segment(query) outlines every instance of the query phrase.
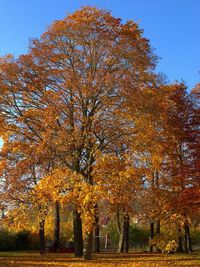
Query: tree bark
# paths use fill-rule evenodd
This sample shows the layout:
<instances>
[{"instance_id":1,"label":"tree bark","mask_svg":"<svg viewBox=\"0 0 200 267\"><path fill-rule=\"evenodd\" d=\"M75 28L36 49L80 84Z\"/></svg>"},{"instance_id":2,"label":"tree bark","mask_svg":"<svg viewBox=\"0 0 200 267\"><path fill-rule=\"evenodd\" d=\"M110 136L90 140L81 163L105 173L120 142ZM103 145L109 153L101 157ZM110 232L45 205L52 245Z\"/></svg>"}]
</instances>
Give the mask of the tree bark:
<instances>
[{"instance_id":1,"label":"tree bark","mask_svg":"<svg viewBox=\"0 0 200 267\"><path fill-rule=\"evenodd\" d=\"M96 253L99 253L100 251L100 240L99 233L100 235L99 224L99 219L97 214L96 213L95 220L95 227L94 231L95 239L95 248L94 248Z\"/></svg>"},{"instance_id":2,"label":"tree bark","mask_svg":"<svg viewBox=\"0 0 200 267\"><path fill-rule=\"evenodd\" d=\"M188 239L187 232L186 227L187 229L186 224L185 222L184 227L184 245L185 253L188 253Z\"/></svg>"},{"instance_id":3,"label":"tree bark","mask_svg":"<svg viewBox=\"0 0 200 267\"><path fill-rule=\"evenodd\" d=\"M156 228L155 231L156 229L155 233L156 235L160 235L160 219L158 219L156 223ZM161 253L162 252L160 248L156 248L156 252Z\"/></svg>"},{"instance_id":4,"label":"tree bark","mask_svg":"<svg viewBox=\"0 0 200 267\"><path fill-rule=\"evenodd\" d=\"M178 231L178 245L177 252L181 253L184 252L182 242L182 238L181 229L179 226Z\"/></svg>"},{"instance_id":5,"label":"tree bark","mask_svg":"<svg viewBox=\"0 0 200 267\"><path fill-rule=\"evenodd\" d=\"M153 252L153 245L151 243L152 239L153 241L154 235L154 222L150 222L150 247L149 248L150 252Z\"/></svg>"},{"instance_id":6,"label":"tree bark","mask_svg":"<svg viewBox=\"0 0 200 267\"><path fill-rule=\"evenodd\" d=\"M84 253L83 251L84 256L84 260L91 260L92 256L92 247L93 235L93 231L89 232L91 233L86 233L84 243Z\"/></svg>"},{"instance_id":7,"label":"tree bark","mask_svg":"<svg viewBox=\"0 0 200 267\"><path fill-rule=\"evenodd\" d=\"M192 242L190 232L190 227L191 226L187 225L187 230L188 242L188 246L189 252L192 252L193 251L192 246Z\"/></svg>"},{"instance_id":8,"label":"tree bark","mask_svg":"<svg viewBox=\"0 0 200 267\"><path fill-rule=\"evenodd\" d=\"M118 242L118 253L123 252L124 245L123 242L123 225L122 220L119 209L116 214L117 224L117 228L119 237Z\"/></svg>"},{"instance_id":9,"label":"tree bark","mask_svg":"<svg viewBox=\"0 0 200 267\"><path fill-rule=\"evenodd\" d=\"M106 234L105 239L105 245L104 243L105 252L109 251L108 250L108 244L109 236L110 235Z\"/></svg>"},{"instance_id":10,"label":"tree bark","mask_svg":"<svg viewBox=\"0 0 200 267\"><path fill-rule=\"evenodd\" d=\"M82 227L82 221L80 215L81 214L76 211L78 210L74 210L73 215L73 223L74 239L74 245L75 253L75 257L82 257L83 255L83 244Z\"/></svg>"},{"instance_id":11,"label":"tree bark","mask_svg":"<svg viewBox=\"0 0 200 267\"><path fill-rule=\"evenodd\" d=\"M119 232L119 236L118 247L118 253L125 251L124 250L124 244L123 240L124 242L123 237L123 230Z\"/></svg>"},{"instance_id":12,"label":"tree bark","mask_svg":"<svg viewBox=\"0 0 200 267\"><path fill-rule=\"evenodd\" d=\"M123 252L124 252L128 253L129 251L129 227L130 219L128 214L125 214L124 218L123 229Z\"/></svg>"},{"instance_id":13,"label":"tree bark","mask_svg":"<svg viewBox=\"0 0 200 267\"><path fill-rule=\"evenodd\" d=\"M55 206L55 213L54 217L55 215L54 230L54 243L53 247L54 247L56 251L58 251L60 243L60 205L58 201L56 201Z\"/></svg>"},{"instance_id":14,"label":"tree bark","mask_svg":"<svg viewBox=\"0 0 200 267\"><path fill-rule=\"evenodd\" d=\"M45 219L41 219L39 223L39 250L41 255L45 254L46 253L45 238Z\"/></svg>"},{"instance_id":15,"label":"tree bark","mask_svg":"<svg viewBox=\"0 0 200 267\"><path fill-rule=\"evenodd\" d=\"M190 235L190 228L187 222L186 224L185 222L184 227L184 235L185 241L184 239L185 243L184 241L185 245L185 251L186 253L191 252L192 252L191 236Z\"/></svg>"}]
</instances>

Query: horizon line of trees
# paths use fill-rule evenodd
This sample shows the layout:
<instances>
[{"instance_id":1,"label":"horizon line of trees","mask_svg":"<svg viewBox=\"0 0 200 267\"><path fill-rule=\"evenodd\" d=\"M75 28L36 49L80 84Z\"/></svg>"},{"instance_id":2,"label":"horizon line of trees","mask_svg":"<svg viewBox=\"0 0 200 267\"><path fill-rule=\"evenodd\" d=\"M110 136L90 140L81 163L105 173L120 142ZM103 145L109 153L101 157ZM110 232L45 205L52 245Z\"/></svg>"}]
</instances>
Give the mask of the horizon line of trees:
<instances>
[{"instance_id":1,"label":"horizon line of trees","mask_svg":"<svg viewBox=\"0 0 200 267\"><path fill-rule=\"evenodd\" d=\"M8 224L28 224L32 220L37 221L40 243L40 254L45 253L45 225L50 207L55 209L54 236L54 247L59 250L60 238L60 206L65 207L73 218L73 227L75 256L91 259L94 241L95 253L100 251L99 241L101 218L109 218L116 221L119 239L118 252L129 251L129 227L131 218L137 217L150 225L151 237L150 250L157 246L157 252L163 249L162 227L169 226L169 239L176 232L176 244L170 244L183 252L183 239L185 252L191 251L190 227L199 225L199 201L200 185L199 181L200 127L200 86L198 85L189 93L184 83L167 84L161 75L155 73L157 58L143 32L134 21L123 22L118 18L114 18L109 11L90 7L84 7L62 20L55 21L39 39L32 40L29 53L16 59L10 55L0 58L0 134L4 143L0 153L0 203L7 211Z\"/></svg>"}]
</instances>

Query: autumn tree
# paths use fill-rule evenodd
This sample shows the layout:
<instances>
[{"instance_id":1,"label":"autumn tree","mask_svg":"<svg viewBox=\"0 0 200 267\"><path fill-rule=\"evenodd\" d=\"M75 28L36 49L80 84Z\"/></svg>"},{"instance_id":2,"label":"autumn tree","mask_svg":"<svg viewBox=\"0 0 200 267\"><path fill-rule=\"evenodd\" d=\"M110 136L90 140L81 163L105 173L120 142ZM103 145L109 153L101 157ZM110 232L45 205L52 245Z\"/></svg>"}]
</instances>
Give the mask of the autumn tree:
<instances>
[{"instance_id":1,"label":"autumn tree","mask_svg":"<svg viewBox=\"0 0 200 267\"><path fill-rule=\"evenodd\" d=\"M125 111L124 100L126 96L125 91L131 82L131 91L149 84L155 58L152 53L147 39L142 36L142 32L132 20L123 24L120 19L113 18L109 12L94 8L86 7L68 16L63 20L57 21L49 27L48 31L38 40L33 40L30 50L29 55L20 57L14 64L15 68L19 69L20 74L17 78L15 72L11 73L15 82L15 90L7 81L5 85L5 77L1 79L5 89L4 102L8 91L15 103L15 113L6 119L11 119L10 130L14 126L16 119L20 121L20 131L25 126L32 138L37 138L38 149L43 150L57 161L58 166L64 166L82 175L84 181L91 189L94 184L94 178L92 174L93 167L98 153L114 149L126 142L125 137L131 122L120 115ZM75 204L74 211L74 236L76 255L80 257L82 253L81 222L80 215ZM92 245L92 228L85 232L85 258L90 260ZM7 78L11 80L10 75L7 71ZM3 108L2 115L7 113ZM9 103L5 104L9 107Z\"/></svg>"},{"instance_id":2,"label":"autumn tree","mask_svg":"<svg viewBox=\"0 0 200 267\"><path fill-rule=\"evenodd\" d=\"M15 166L16 177L25 170L29 170L28 177L32 177L32 187L34 187L36 181L33 183L35 175L32 170L35 169L40 179L52 169L55 164L55 142L52 141L55 136L57 131L54 126L54 135L50 135L49 128L52 129L55 119L55 115L54 115L50 105L48 107L48 102L45 103L45 90L36 92L31 91L31 86L29 76L27 76L27 67L30 72L29 62L30 64L30 56L23 56L17 61L12 56L8 56L1 59L1 108L0 106L2 123L1 135L3 136L6 150L7 147L7 153L4 153L2 160L9 159L9 149L10 147L14 156L10 157L12 162L12 166ZM59 240L59 232L55 230L56 234L57 244ZM56 203L57 216L56 216L59 222L58 206ZM14 159L19 163L22 159L23 164L14 164ZM55 221L55 225L59 230L59 224ZM48 141L44 140L48 137Z\"/></svg>"},{"instance_id":3,"label":"autumn tree","mask_svg":"<svg viewBox=\"0 0 200 267\"><path fill-rule=\"evenodd\" d=\"M94 169L94 177L96 183L99 187L103 199L99 199L99 205L103 207L105 204L103 203L107 203L108 216L114 218L116 222L119 237L118 246L118 252L128 252L129 248L129 217L134 214L135 216L134 203L137 198L136 193L140 188L141 184L139 172L137 169L132 166L132 162L124 154L122 159L121 157L114 155L105 155L100 158L97 162L97 164Z\"/></svg>"},{"instance_id":4,"label":"autumn tree","mask_svg":"<svg viewBox=\"0 0 200 267\"><path fill-rule=\"evenodd\" d=\"M92 250L92 235L97 217L98 204L101 204L99 194L105 192L107 187L103 188L102 183L106 180L110 187L109 196L117 211L119 207L117 197L113 192L116 188L127 189L121 214L128 217L131 210L129 194L135 190L131 182L126 176L126 167L118 154L118 159L113 158L117 151L125 150L125 154L129 157L132 167L137 173L135 177L144 183L144 191L149 201L149 218L153 224L157 222L157 228L159 233L160 211L163 203L169 206L169 202L162 196L169 194L170 200L179 199L179 194L195 183L193 178L198 168L198 146L194 140L194 136L198 130L198 107L192 116L192 107L184 85L178 84L163 86L158 76L153 73L156 59L152 52L148 40L143 37L143 32L133 20L122 23L120 19L114 17L107 11L89 7L85 7L61 20L54 22L44 34L38 39L33 40L28 54L15 59L10 56L1 59L0 66L0 86L1 90L0 103L0 117L3 122L2 131L8 132L9 140L17 151L18 145L27 152L23 161L26 170L28 166L28 152L36 163L36 168L42 165L49 168L40 178L43 195L49 194L45 181L51 180L53 185L57 186L54 194L49 197L56 203L57 217L59 221L58 209L61 194L66 204L70 195L73 206L73 216L75 251L75 256L83 256L83 241L82 234L84 234L84 259L90 259ZM119 165L123 170L111 173L95 172L95 168L102 159L106 159L105 166L119 160ZM184 224L188 226L188 213L180 207L171 211L182 213L184 220ZM18 163L16 166L19 174L22 167ZM193 94L196 104L198 94ZM155 201L162 203L155 206ZM29 150L24 147L29 145ZM171 191L174 195L171 199Z\"/></svg>"},{"instance_id":5,"label":"autumn tree","mask_svg":"<svg viewBox=\"0 0 200 267\"><path fill-rule=\"evenodd\" d=\"M161 88L164 94L165 104L160 127L160 135L161 139L160 146L162 148L158 154L157 161L158 165L157 166L159 188L154 188L155 194L151 193L151 196L155 195L155 198L160 205L153 207L154 215L159 213L163 223L169 222L168 218L176 218L177 227L179 234L179 240L178 242L181 251L181 229L188 232L189 222L189 207L185 209L182 202L179 199L180 194L188 187L192 187L194 183L193 170L194 155L191 146L195 142L195 138L191 123L193 111L192 103L189 96L186 91L186 88L184 84L176 84L172 85L168 85ZM188 249L187 243L185 246L186 252ZM188 236L184 238L187 240Z\"/></svg>"},{"instance_id":6,"label":"autumn tree","mask_svg":"<svg viewBox=\"0 0 200 267\"><path fill-rule=\"evenodd\" d=\"M0 134L4 139L5 146L1 152L1 194L16 207L23 202L23 208L28 210L35 205L38 209L40 216L41 251L45 249L44 234L45 226L46 204L55 205L55 246L59 247L60 205L69 206L73 211L73 223L75 256L79 257L83 255L85 259L91 259L93 234L94 229L99 236L98 225L103 206L107 202L107 208L118 223L119 241L119 250L128 252L129 242L129 222L131 216L137 213L150 222L152 240L155 234L160 235L162 224L173 223L178 230L179 250L182 244L182 230L185 236L185 251L190 250L190 226L194 211L199 212L199 85L189 95L184 84L178 83L168 85L164 83L160 76L154 73L156 58L152 51L148 40L143 36L143 32L134 21L123 22L118 18L114 18L108 11L90 7L85 7L61 20L55 21L41 37L32 41L28 54L15 59L11 54L0 59Z\"/></svg>"}]
</instances>

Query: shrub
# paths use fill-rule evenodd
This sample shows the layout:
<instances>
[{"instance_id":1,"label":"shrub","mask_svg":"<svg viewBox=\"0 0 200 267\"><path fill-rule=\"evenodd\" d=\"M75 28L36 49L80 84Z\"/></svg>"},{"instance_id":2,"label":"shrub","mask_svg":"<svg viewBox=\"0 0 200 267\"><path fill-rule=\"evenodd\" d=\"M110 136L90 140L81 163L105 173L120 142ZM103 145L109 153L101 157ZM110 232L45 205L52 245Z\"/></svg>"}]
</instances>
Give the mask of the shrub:
<instances>
[{"instance_id":1,"label":"shrub","mask_svg":"<svg viewBox=\"0 0 200 267\"><path fill-rule=\"evenodd\" d=\"M0 251L13 250L16 248L16 242L15 235L9 232L10 231L2 230L1 228L0 233Z\"/></svg>"},{"instance_id":2,"label":"shrub","mask_svg":"<svg viewBox=\"0 0 200 267\"><path fill-rule=\"evenodd\" d=\"M169 241L165 248L165 250L168 254L172 254L176 252L178 247L178 245L176 241L174 240L170 240L172 241Z\"/></svg>"},{"instance_id":3,"label":"shrub","mask_svg":"<svg viewBox=\"0 0 200 267\"><path fill-rule=\"evenodd\" d=\"M16 233L11 232L3 229L1 229L0 232L0 251L19 250L29 250L38 249L39 245L38 239L38 235L25 230L22 230Z\"/></svg>"},{"instance_id":4,"label":"shrub","mask_svg":"<svg viewBox=\"0 0 200 267\"><path fill-rule=\"evenodd\" d=\"M23 231L20 231L15 235L17 248L20 250L24 250L28 248L28 247L31 242L30 236L30 232L25 230L21 230Z\"/></svg>"},{"instance_id":5,"label":"shrub","mask_svg":"<svg viewBox=\"0 0 200 267\"><path fill-rule=\"evenodd\" d=\"M146 228L139 226L135 224L131 224L130 227L130 247L144 247L148 245L149 239L149 230L146 229Z\"/></svg>"},{"instance_id":6,"label":"shrub","mask_svg":"<svg viewBox=\"0 0 200 267\"><path fill-rule=\"evenodd\" d=\"M149 238L149 230L146 229L141 226L139 226L135 224L130 224L129 235L130 233L129 245L130 243L130 249L133 248L141 249L147 246L148 246ZM104 237L107 234L109 234L109 247L116 250L118 246L118 241L119 237L118 232L116 226L113 222L110 222L105 228L101 229L101 233ZM104 239L101 239L101 246L103 249L105 243Z\"/></svg>"},{"instance_id":7,"label":"shrub","mask_svg":"<svg viewBox=\"0 0 200 267\"><path fill-rule=\"evenodd\" d=\"M169 237L166 236L162 234L155 236L151 242L150 243L163 253L167 253L170 254L175 253L178 247L178 245L176 241L174 240L170 240Z\"/></svg>"}]
</instances>

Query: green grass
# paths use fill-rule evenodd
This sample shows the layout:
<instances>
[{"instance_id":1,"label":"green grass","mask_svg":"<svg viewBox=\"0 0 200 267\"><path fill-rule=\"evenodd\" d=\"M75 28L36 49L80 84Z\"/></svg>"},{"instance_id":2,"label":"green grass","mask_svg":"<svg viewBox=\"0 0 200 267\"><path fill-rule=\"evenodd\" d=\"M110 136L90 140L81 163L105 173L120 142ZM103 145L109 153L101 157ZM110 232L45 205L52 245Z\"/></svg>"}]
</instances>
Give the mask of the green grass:
<instances>
[{"instance_id":1,"label":"green grass","mask_svg":"<svg viewBox=\"0 0 200 267\"><path fill-rule=\"evenodd\" d=\"M5 267L87 267L85 266L92 267L172 267L176 267L180 266L187 267L200 267L200 254L198 253L178 255L167 255L143 253L117 254L104 254L94 255L91 261L86 262L82 259L78 259L73 257L73 255L59 254L48 254L44 256L40 256L38 253L28 252L0 252L0 266Z\"/></svg>"}]
</instances>

